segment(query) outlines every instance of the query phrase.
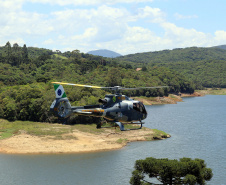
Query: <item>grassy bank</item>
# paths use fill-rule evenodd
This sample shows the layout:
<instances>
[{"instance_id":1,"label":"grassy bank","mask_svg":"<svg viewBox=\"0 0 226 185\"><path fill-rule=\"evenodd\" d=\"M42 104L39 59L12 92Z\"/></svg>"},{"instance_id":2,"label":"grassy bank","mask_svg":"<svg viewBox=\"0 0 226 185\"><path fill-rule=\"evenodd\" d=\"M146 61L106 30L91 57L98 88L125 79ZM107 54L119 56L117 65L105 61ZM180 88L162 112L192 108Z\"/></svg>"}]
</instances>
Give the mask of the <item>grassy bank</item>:
<instances>
[{"instance_id":1,"label":"grassy bank","mask_svg":"<svg viewBox=\"0 0 226 185\"><path fill-rule=\"evenodd\" d=\"M0 119L0 140L6 139L16 135L24 134L28 134L33 136L44 137L51 137L52 139L63 140L67 140L70 134L71 134L75 131L97 135L107 132L111 132L113 131L116 133L122 133L119 128L112 127L110 128L96 129L96 124L83 125L79 124L73 125L69 125L55 124L45 123L26 121L18 121L10 122L6 120L2 119ZM150 134L145 133L146 140L151 140L165 138L168 136L165 132L157 130L158 129L151 129L143 127L142 129L137 130L138 135L139 135L139 131L150 131ZM137 125L129 125L125 125L126 130L127 129L132 129L140 127ZM125 140L127 139L125 138L118 138L120 143L120 139ZM76 137L72 138L70 139L76 139Z\"/></svg>"},{"instance_id":2,"label":"grassy bank","mask_svg":"<svg viewBox=\"0 0 226 185\"><path fill-rule=\"evenodd\" d=\"M215 89L211 88L208 88L204 90L197 90L197 92L200 92L202 94L217 95L226 95L226 88L213 88Z\"/></svg>"},{"instance_id":3,"label":"grassy bank","mask_svg":"<svg viewBox=\"0 0 226 185\"><path fill-rule=\"evenodd\" d=\"M71 133L72 131L72 127L66 125L56 124L42 123L38 122L24 121L18 121L10 122L6 120L2 119L0 119L0 140L8 138L14 135L18 135L24 133L31 135L43 137L46 136L52 136L58 138L64 134Z\"/></svg>"}]
</instances>

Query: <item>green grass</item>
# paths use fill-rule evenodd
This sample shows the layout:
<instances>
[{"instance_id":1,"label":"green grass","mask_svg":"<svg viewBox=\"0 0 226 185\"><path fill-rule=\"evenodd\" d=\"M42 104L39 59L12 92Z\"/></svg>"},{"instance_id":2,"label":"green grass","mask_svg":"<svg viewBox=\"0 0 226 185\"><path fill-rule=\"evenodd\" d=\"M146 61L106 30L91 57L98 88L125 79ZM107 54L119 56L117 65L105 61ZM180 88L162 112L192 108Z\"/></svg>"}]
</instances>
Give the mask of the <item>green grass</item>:
<instances>
[{"instance_id":1,"label":"green grass","mask_svg":"<svg viewBox=\"0 0 226 185\"><path fill-rule=\"evenodd\" d=\"M154 132L153 138L166 138L167 137L167 133L166 133L163 131L158 130L156 129L152 129Z\"/></svg>"},{"instance_id":2,"label":"green grass","mask_svg":"<svg viewBox=\"0 0 226 185\"><path fill-rule=\"evenodd\" d=\"M4 130L0 130L0 139L5 139L11 137L15 131L14 129L2 129Z\"/></svg>"},{"instance_id":3,"label":"green grass","mask_svg":"<svg viewBox=\"0 0 226 185\"><path fill-rule=\"evenodd\" d=\"M115 142L119 144L126 143L127 143L128 139L126 138L120 138Z\"/></svg>"},{"instance_id":4,"label":"green grass","mask_svg":"<svg viewBox=\"0 0 226 185\"><path fill-rule=\"evenodd\" d=\"M69 59L67 57L57 54L53 54L52 57L52 59L54 55L55 58L66 59L64 60Z\"/></svg>"},{"instance_id":5,"label":"green grass","mask_svg":"<svg viewBox=\"0 0 226 185\"><path fill-rule=\"evenodd\" d=\"M82 132L85 132L94 134L98 134L104 132L104 130L102 129L98 129L96 128L96 124L86 124L88 125L83 124L80 124L72 126L73 129L76 129Z\"/></svg>"},{"instance_id":6,"label":"green grass","mask_svg":"<svg viewBox=\"0 0 226 185\"><path fill-rule=\"evenodd\" d=\"M149 141L156 139L159 139L166 138L168 134L163 131L157 130L158 129L153 129L151 130L155 133L153 134L147 134L145 138L148 142Z\"/></svg>"},{"instance_id":7,"label":"green grass","mask_svg":"<svg viewBox=\"0 0 226 185\"><path fill-rule=\"evenodd\" d=\"M63 134L71 133L73 131L72 130L71 126L56 124L43 123L27 121L18 121L10 122L6 120L2 119L0 119L0 140L8 138L14 135L16 135L22 132L25 133L32 135L39 136L53 136L58 137L62 135Z\"/></svg>"}]
</instances>

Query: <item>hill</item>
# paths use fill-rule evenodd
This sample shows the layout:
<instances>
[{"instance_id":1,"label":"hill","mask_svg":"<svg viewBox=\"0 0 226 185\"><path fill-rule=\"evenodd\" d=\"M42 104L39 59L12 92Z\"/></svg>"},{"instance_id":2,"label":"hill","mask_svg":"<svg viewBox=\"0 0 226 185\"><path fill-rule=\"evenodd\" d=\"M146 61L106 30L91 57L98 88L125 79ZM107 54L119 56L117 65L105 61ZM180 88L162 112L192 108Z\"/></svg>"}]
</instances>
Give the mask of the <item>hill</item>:
<instances>
[{"instance_id":1,"label":"hill","mask_svg":"<svg viewBox=\"0 0 226 185\"><path fill-rule=\"evenodd\" d=\"M179 48L171 50L158 51L154 52L139 53L131 55L128 55L118 58L122 61L130 61L134 63L142 65L151 66L166 67L172 70L175 70L186 77L188 79L196 83L196 89L202 86L207 87L217 87L226 88L226 50L216 47L206 48L192 47L190 48Z\"/></svg>"},{"instance_id":2,"label":"hill","mask_svg":"<svg viewBox=\"0 0 226 185\"><path fill-rule=\"evenodd\" d=\"M226 45L218 45L220 46L215 46L215 47L226 50Z\"/></svg>"},{"instance_id":3,"label":"hill","mask_svg":"<svg viewBox=\"0 0 226 185\"><path fill-rule=\"evenodd\" d=\"M108 50L104 49L100 50L89 51L88 54L90 54L104 57L113 58L119 57L122 56L122 55L113 51Z\"/></svg>"},{"instance_id":4,"label":"hill","mask_svg":"<svg viewBox=\"0 0 226 185\"><path fill-rule=\"evenodd\" d=\"M120 57L119 58L123 60L135 62L148 63L159 63L180 62L195 62L203 60L226 60L226 51L222 49L216 47L208 48L195 47L192 47L188 48L178 48L171 50L167 50L151 52L140 53L127 55Z\"/></svg>"}]
</instances>

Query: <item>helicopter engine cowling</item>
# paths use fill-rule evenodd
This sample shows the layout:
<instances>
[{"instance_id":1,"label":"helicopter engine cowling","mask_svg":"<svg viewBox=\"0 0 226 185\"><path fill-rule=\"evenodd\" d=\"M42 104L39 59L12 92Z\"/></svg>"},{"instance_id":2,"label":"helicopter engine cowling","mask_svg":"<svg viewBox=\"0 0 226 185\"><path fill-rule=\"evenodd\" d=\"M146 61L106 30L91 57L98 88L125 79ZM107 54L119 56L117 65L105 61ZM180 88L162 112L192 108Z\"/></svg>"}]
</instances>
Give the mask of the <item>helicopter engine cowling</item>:
<instances>
[{"instance_id":1,"label":"helicopter engine cowling","mask_svg":"<svg viewBox=\"0 0 226 185\"><path fill-rule=\"evenodd\" d=\"M99 99L98 102L104 104L102 105L106 105L107 104L107 100L105 99Z\"/></svg>"},{"instance_id":2,"label":"helicopter engine cowling","mask_svg":"<svg viewBox=\"0 0 226 185\"><path fill-rule=\"evenodd\" d=\"M72 111L71 106L68 99L66 98L62 98L54 100L54 102L53 102L51 107L50 110L53 111L54 115L58 117L59 118L66 118L70 116L73 112Z\"/></svg>"}]
</instances>

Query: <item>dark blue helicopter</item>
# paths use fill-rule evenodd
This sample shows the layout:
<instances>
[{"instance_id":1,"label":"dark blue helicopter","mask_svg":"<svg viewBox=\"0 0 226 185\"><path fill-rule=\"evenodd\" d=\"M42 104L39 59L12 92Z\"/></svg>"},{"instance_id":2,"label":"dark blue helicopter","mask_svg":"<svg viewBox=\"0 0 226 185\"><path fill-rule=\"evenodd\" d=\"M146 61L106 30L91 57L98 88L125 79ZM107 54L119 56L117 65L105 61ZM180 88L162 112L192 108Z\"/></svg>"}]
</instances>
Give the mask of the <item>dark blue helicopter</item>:
<instances>
[{"instance_id":1,"label":"dark blue helicopter","mask_svg":"<svg viewBox=\"0 0 226 185\"><path fill-rule=\"evenodd\" d=\"M61 119L67 119L70 115L75 114L87 116L103 117L107 122L114 123L119 126L121 131L125 131L124 124L138 124L142 125L137 129L141 129L144 122L142 122L147 116L147 112L142 102L135 100L131 99L126 96L121 94L120 91L125 90L132 90L148 88L161 88L169 86L148 87L130 88L126 88L118 86L112 87L105 87L93 86L77 84L58 82L53 82L56 96L56 97L49 109L54 113L55 116ZM66 94L62 85L68 85L93 88L106 89L114 90L117 93L113 94L105 95L105 99L99 99L100 105L75 106L71 106ZM102 127L98 123L98 128Z\"/></svg>"}]
</instances>

